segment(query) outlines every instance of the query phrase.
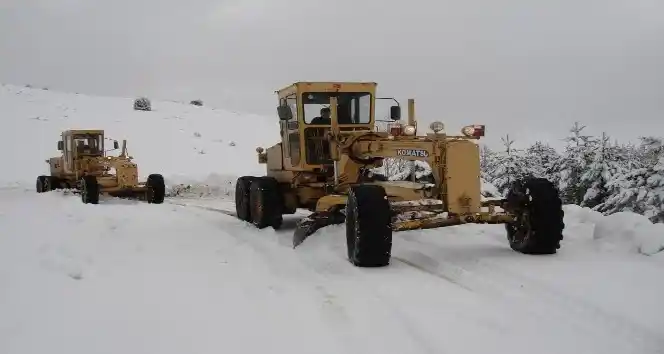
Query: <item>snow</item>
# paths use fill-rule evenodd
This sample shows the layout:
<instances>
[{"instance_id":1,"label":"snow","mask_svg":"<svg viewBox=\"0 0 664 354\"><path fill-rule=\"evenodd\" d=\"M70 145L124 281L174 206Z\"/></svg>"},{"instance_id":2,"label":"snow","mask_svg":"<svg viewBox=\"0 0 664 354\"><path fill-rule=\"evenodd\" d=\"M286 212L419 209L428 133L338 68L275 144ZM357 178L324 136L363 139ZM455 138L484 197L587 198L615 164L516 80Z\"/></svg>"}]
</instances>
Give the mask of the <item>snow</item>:
<instances>
[{"instance_id":1,"label":"snow","mask_svg":"<svg viewBox=\"0 0 664 354\"><path fill-rule=\"evenodd\" d=\"M490 353L664 353L664 314L659 310L663 296L664 251L664 225L649 223L646 217L627 212L605 216L587 208L565 205L565 236L560 253L550 256L525 256L508 248L503 225L470 225L395 233L392 264L385 268L354 268L346 259L344 224L321 229L294 250L290 239L297 216L286 216L283 230L257 229L231 216L234 176L261 172L254 147L275 142L276 119L170 102L152 101L154 112L133 112L131 99L96 97L3 86L0 91L0 106L6 129L0 130L0 149L19 152L6 155L0 190L0 354L202 353ZM84 205L77 196L62 192L34 193L34 178L47 170L44 160L54 154L59 130L77 127L106 129L118 139L125 137L143 175L159 170L172 181L195 184L193 188L159 206L104 197L99 205Z\"/></svg>"},{"instance_id":2,"label":"snow","mask_svg":"<svg viewBox=\"0 0 664 354\"><path fill-rule=\"evenodd\" d=\"M0 107L5 127L2 132L3 146L13 152L4 156L6 168L0 176L0 185L28 183L32 187L37 176L48 171L47 158L58 155L57 142L63 129L105 129L107 139L127 140L128 151L138 165L140 175L144 178L151 173L160 173L172 183L182 183L193 180L200 181L214 173L218 177L239 174L259 174L265 169L259 164L255 148L264 144L272 144L279 140L278 118L244 114L174 102L152 101L152 111L133 111L133 98L99 97L2 85L0 89ZM113 145L107 141L107 149Z\"/></svg>"},{"instance_id":3,"label":"snow","mask_svg":"<svg viewBox=\"0 0 664 354\"><path fill-rule=\"evenodd\" d=\"M583 223L593 225L592 237L596 244L606 250L618 250L622 252L631 252L651 256L664 251L664 224L659 223L655 224L649 221L647 217L633 213L627 212L620 212L606 216L602 215L601 213L574 205L565 205L564 210L568 217L566 218L573 221L573 225L577 223Z\"/></svg>"},{"instance_id":4,"label":"snow","mask_svg":"<svg viewBox=\"0 0 664 354\"><path fill-rule=\"evenodd\" d=\"M483 196L487 199L499 199L502 195L498 189L492 184L488 182L484 179L481 179L481 185Z\"/></svg>"}]
</instances>

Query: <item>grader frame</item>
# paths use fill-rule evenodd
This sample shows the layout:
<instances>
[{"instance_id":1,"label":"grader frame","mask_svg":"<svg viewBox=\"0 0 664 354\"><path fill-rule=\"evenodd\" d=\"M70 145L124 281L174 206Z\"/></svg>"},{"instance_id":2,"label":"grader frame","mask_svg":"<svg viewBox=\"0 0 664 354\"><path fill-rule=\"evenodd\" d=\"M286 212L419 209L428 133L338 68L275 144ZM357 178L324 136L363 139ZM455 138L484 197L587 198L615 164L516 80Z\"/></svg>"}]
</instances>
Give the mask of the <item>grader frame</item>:
<instances>
[{"instance_id":1,"label":"grader frame","mask_svg":"<svg viewBox=\"0 0 664 354\"><path fill-rule=\"evenodd\" d=\"M105 134L103 130L67 130L61 133L62 140L58 141L57 147L61 154L45 161L49 164L50 174L38 176L36 183L36 189L38 193L59 189L70 189L79 194L84 203L98 204L100 195L146 200L150 203L160 204L164 201L165 189L163 177L159 174L153 174L149 175L146 182L138 182L138 166L132 161L133 157L128 155L126 140L123 139L121 153L117 156L109 156L105 149ZM119 143L114 139L113 147L110 151L119 149Z\"/></svg>"},{"instance_id":2,"label":"grader frame","mask_svg":"<svg viewBox=\"0 0 664 354\"><path fill-rule=\"evenodd\" d=\"M259 162L266 165L265 177L243 176L236 183L236 211L238 218L251 222L258 227L280 227L285 214L293 214L298 209L308 209L314 213L299 222L293 238L293 247L297 246L318 229L331 224L346 223L348 258L355 266L384 266L390 263L392 232L473 223L505 224L511 248L529 254L556 253L562 238L562 208L557 189L547 180L530 177L516 180L506 198L500 200L482 201L481 190L479 149L476 140L484 136L484 125L470 125L463 128L462 135L447 135L441 122L435 122L430 125L432 132L419 136L413 99L408 100L408 124L401 123L400 105L390 107L390 114L394 122L387 133L375 131L376 82L297 82L278 91L279 104L277 109L280 123L282 141L266 149L257 148ZM410 181L390 181L372 174L370 170L381 165L389 157L425 161L431 166L434 183L421 183ZM329 120L310 120L310 104L322 104L321 113L329 111Z\"/></svg>"}]
</instances>

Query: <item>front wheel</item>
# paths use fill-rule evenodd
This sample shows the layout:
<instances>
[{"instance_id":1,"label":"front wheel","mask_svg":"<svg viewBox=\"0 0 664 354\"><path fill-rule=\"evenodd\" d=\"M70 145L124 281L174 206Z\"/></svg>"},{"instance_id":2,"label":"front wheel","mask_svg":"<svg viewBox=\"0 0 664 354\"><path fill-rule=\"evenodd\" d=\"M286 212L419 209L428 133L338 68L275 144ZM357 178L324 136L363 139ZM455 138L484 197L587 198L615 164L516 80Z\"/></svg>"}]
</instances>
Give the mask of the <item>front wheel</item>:
<instances>
[{"instance_id":1,"label":"front wheel","mask_svg":"<svg viewBox=\"0 0 664 354\"><path fill-rule=\"evenodd\" d=\"M96 177L92 176L83 176L79 182L80 184L80 190L82 202L86 204L98 204L99 200L99 186Z\"/></svg>"},{"instance_id":2,"label":"front wheel","mask_svg":"<svg viewBox=\"0 0 664 354\"><path fill-rule=\"evenodd\" d=\"M564 220L564 212L562 208L562 202L558 190L553 183L543 178L527 178L513 183L506 197L507 201L506 209L515 216L515 221L506 224L507 237L512 249L525 254L555 254L560 247L560 243L563 238Z\"/></svg>"},{"instance_id":3,"label":"front wheel","mask_svg":"<svg viewBox=\"0 0 664 354\"><path fill-rule=\"evenodd\" d=\"M165 196L165 184L163 176L159 174L150 174L147 179L146 184L147 190L147 202L151 204L159 204L163 203Z\"/></svg>"},{"instance_id":4,"label":"front wheel","mask_svg":"<svg viewBox=\"0 0 664 354\"><path fill-rule=\"evenodd\" d=\"M376 185L359 185L350 188L346 209L346 232L348 259L354 265L360 267L382 267L388 265L391 257L392 239L391 214L389 202L384 188Z\"/></svg>"}]
</instances>

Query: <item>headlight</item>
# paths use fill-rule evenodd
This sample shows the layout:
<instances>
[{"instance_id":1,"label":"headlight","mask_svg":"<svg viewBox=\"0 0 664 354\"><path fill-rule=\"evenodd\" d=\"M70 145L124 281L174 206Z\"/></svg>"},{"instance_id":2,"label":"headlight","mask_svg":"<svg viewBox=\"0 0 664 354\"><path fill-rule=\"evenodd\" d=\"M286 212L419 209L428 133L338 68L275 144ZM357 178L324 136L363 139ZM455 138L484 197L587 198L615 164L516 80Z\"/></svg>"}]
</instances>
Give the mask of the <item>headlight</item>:
<instances>
[{"instance_id":1,"label":"headlight","mask_svg":"<svg viewBox=\"0 0 664 354\"><path fill-rule=\"evenodd\" d=\"M478 138L484 136L485 132L485 126L483 125L470 125L462 128L462 132L465 136L472 137L476 137Z\"/></svg>"},{"instance_id":2,"label":"headlight","mask_svg":"<svg viewBox=\"0 0 664 354\"><path fill-rule=\"evenodd\" d=\"M411 125L406 125L403 129L403 134L406 135L415 135L416 131L416 127Z\"/></svg>"},{"instance_id":3,"label":"headlight","mask_svg":"<svg viewBox=\"0 0 664 354\"><path fill-rule=\"evenodd\" d=\"M437 133L443 130L444 129L444 125L442 122L438 121L435 121L430 124L430 129L434 131L434 133Z\"/></svg>"}]
</instances>

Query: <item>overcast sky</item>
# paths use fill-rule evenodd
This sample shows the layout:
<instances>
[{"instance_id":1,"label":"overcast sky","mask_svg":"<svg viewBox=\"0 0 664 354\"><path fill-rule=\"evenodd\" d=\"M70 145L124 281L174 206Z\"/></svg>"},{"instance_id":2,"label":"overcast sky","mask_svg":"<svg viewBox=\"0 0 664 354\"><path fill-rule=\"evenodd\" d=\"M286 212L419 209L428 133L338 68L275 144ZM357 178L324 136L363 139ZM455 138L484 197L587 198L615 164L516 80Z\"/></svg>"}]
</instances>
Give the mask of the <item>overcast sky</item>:
<instances>
[{"instance_id":1,"label":"overcast sky","mask_svg":"<svg viewBox=\"0 0 664 354\"><path fill-rule=\"evenodd\" d=\"M658 0L427 0L333 0L113 0L0 0L0 83L46 85L54 89L99 94L188 100L199 98L214 106L275 116L276 98L273 91L297 80L362 80L378 82L381 96L396 96L404 105L408 97L416 98L418 118L424 123L441 119L451 131L467 124L486 123L489 143L495 144L507 132L523 145L537 139L561 139L576 119L587 125L588 134L606 132L620 140L634 139L643 134L664 135L664 1Z\"/></svg>"}]
</instances>

